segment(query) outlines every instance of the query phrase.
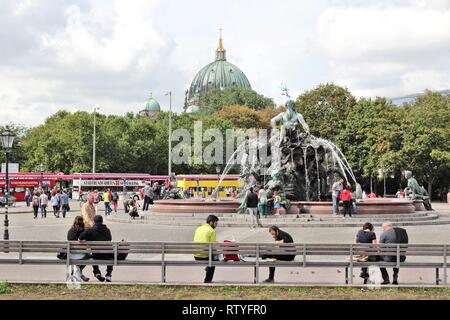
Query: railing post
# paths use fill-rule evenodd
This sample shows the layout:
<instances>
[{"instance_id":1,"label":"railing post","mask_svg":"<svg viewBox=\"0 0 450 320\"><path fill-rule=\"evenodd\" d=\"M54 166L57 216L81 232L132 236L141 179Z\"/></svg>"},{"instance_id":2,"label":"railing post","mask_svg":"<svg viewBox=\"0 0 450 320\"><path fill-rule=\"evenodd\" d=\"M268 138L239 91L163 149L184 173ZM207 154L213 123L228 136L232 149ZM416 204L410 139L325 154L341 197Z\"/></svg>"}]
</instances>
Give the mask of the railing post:
<instances>
[{"instance_id":1,"label":"railing post","mask_svg":"<svg viewBox=\"0 0 450 320\"><path fill-rule=\"evenodd\" d=\"M352 260L353 254L353 244L350 244L350 276L349 274L350 278L350 284L353 284L353 258Z\"/></svg>"},{"instance_id":2,"label":"railing post","mask_svg":"<svg viewBox=\"0 0 450 320\"><path fill-rule=\"evenodd\" d=\"M436 270L436 285L439 285L439 267L437 267Z\"/></svg>"},{"instance_id":3,"label":"railing post","mask_svg":"<svg viewBox=\"0 0 450 320\"><path fill-rule=\"evenodd\" d=\"M348 284L348 267L345 267L345 284Z\"/></svg>"},{"instance_id":4,"label":"railing post","mask_svg":"<svg viewBox=\"0 0 450 320\"><path fill-rule=\"evenodd\" d=\"M212 243L210 243L208 244L209 256L209 267L212 267Z\"/></svg>"},{"instance_id":5,"label":"railing post","mask_svg":"<svg viewBox=\"0 0 450 320\"><path fill-rule=\"evenodd\" d=\"M306 266L306 245L304 242L303 247L303 268L307 267Z\"/></svg>"},{"instance_id":6,"label":"railing post","mask_svg":"<svg viewBox=\"0 0 450 320\"><path fill-rule=\"evenodd\" d=\"M22 265L23 263L23 241L19 241L19 264Z\"/></svg>"},{"instance_id":7,"label":"railing post","mask_svg":"<svg viewBox=\"0 0 450 320\"><path fill-rule=\"evenodd\" d=\"M260 251L259 244L256 244L256 257L255 272L254 283L258 284L259 282L259 265Z\"/></svg>"},{"instance_id":8,"label":"railing post","mask_svg":"<svg viewBox=\"0 0 450 320\"><path fill-rule=\"evenodd\" d=\"M117 266L118 256L118 243L116 242L113 244L114 248L114 265Z\"/></svg>"},{"instance_id":9,"label":"railing post","mask_svg":"<svg viewBox=\"0 0 450 320\"><path fill-rule=\"evenodd\" d=\"M396 256L397 260L396 258L396 268L398 268L399 270L400 266L400 244L396 244L397 248L395 249L397 249Z\"/></svg>"},{"instance_id":10,"label":"railing post","mask_svg":"<svg viewBox=\"0 0 450 320\"><path fill-rule=\"evenodd\" d=\"M66 262L66 279L68 279L70 275L69 272L71 271L69 270L70 264L70 241L68 241L67 244Z\"/></svg>"},{"instance_id":11,"label":"railing post","mask_svg":"<svg viewBox=\"0 0 450 320\"><path fill-rule=\"evenodd\" d=\"M161 282L164 283L166 282L166 274L165 257L165 243L162 243L161 261L161 268L162 266L161 273Z\"/></svg>"},{"instance_id":12,"label":"railing post","mask_svg":"<svg viewBox=\"0 0 450 320\"><path fill-rule=\"evenodd\" d=\"M447 285L447 245L444 245L444 266L443 264L444 270L444 285Z\"/></svg>"}]
</instances>

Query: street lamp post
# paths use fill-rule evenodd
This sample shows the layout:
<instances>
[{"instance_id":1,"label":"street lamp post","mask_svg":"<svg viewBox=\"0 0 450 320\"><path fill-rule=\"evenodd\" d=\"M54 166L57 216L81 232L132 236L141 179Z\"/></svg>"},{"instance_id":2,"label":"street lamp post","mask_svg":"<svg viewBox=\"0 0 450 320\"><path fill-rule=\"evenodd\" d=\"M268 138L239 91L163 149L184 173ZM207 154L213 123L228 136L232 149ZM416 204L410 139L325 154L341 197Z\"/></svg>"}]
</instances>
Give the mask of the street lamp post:
<instances>
[{"instance_id":1,"label":"street lamp post","mask_svg":"<svg viewBox=\"0 0 450 320\"><path fill-rule=\"evenodd\" d=\"M43 175L45 168L44 164L41 163L39 166L40 176L40 188L43 192Z\"/></svg>"},{"instance_id":2,"label":"street lamp post","mask_svg":"<svg viewBox=\"0 0 450 320\"><path fill-rule=\"evenodd\" d=\"M171 162L172 156L172 147L171 149L172 143L172 94L170 90L169 92L165 94L166 96L169 95L169 145L168 164L168 175L170 176L172 172Z\"/></svg>"},{"instance_id":3,"label":"street lamp post","mask_svg":"<svg viewBox=\"0 0 450 320\"><path fill-rule=\"evenodd\" d=\"M94 108L94 118L93 135L93 158L92 173L95 173L96 171L96 111L100 109L100 107L96 106Z\"/></svg>"},{"instance_id":4,"label":"street lamp post","mask_svg":"<svg viewBox=\"0 0 450 320\"><path fill-rule=\"evenodd\" d=\"M9 154L12 148L15 136L14 133L7 128L6 131L1 134L1 138L2 146L5 152L5 188L6 186L5 193L5 199L6 201L5 206L4 235L3 240L9 240L9 233L8 229L9 225L8 215L9 199L10 186L9 177Z\"/></svg>"},{"instance_id":5,"label":"street lamp post","mask_svg":"<svg viewBox=\"0 0 450 320\"><path fill-rule=\"evenodd\" d=\"M219 197L219 193L220 195L219 190L220 178L221 168L220 166L216 166L216 172L218 176L217 188L215 189L217 190L216 193L216 198L218 201Z\"/></svg>"}]
</instances>

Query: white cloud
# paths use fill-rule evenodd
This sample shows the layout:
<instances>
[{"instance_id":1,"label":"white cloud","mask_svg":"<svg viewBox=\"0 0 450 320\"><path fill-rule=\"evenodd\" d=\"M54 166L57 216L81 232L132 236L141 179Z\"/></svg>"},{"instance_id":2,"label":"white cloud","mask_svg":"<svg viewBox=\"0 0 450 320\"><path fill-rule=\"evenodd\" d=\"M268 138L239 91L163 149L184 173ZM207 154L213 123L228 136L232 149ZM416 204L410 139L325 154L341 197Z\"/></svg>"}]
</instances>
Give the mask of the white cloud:
<instances>
[{"instance_id":1,"label":"white cloud","mask_svg":"<svg viewBox=\"0 0 450 320\"><path fill-rule=\"evenodd\" d=\"M435 90L450 86L448 75L450 68L448 53L450 49L450 17L449 2L439 1L417 1L413 2L399 1L393 4L371 4L367 6L354 6L350 7L339 5L328 9L319 17L317 25L317 43L327 54L333 75L337 83L344 83L357 93L373 95L395 95L420 92L427 88Z\"/></svg>"}]
</instances>

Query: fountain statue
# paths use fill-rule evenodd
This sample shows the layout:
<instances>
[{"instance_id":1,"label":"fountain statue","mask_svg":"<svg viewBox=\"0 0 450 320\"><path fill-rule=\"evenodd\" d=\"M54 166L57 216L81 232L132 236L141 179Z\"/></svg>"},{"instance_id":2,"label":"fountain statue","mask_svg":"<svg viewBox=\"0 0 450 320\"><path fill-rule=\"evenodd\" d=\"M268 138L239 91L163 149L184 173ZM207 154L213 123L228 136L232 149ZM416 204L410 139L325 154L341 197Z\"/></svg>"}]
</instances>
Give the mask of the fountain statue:
<instances>
[{"instance_id":1,"label":"fountain statue","mask_svg":"<svg viewBox=\"0 0 450 320\"><path fill-rule=\"evenodd\" d=\"M169 199L184 199L184 194L182 190L182 189L177 187L177 183L175 173L171 173L166 183L163 194L162 195L162 199L166 200Z\"/></svg>"},{"instance_id":2,"label":"fountain statue","mask_svg":"<svg viewBox=\"0 0 450 320\"><path fill-rule=\"evenodd\" d=\"M412 172L405 169L404 173L404 177L407 179L408 183L406 188L404 189L406 198L410 199L411 200L422 200L424 205L427 210L432 210L432 209L429 196L426 190L423 186L420 186L416 179L413 176Z\"/></svg>"},{"instance_id":3,"label":"fountain statue","mask_svg":"<svg viewBox=\"0 0 450 320\"><path fill-rule=\"evenodd\" d=\"M229 160L229 163L239 151L244 153L240 161L241 171L241 177L245 182L245 186L240 195L242 200L250 187L263 188L267 190L269 195L274 191L278 191L283 195L286 205L291 201L321 201L329 191L334 181L341 177L356 188L357 198L362 198L362 191L345 157L337 146L330 141L312 136L308 125L301 114L295 110L295 102L291 100L287 88L282 88L283 93L288 99L285 104L286 110L271 119L272 133L269 141L264 145L256 138L251 138L241 144ZM263 172L261 164L255 161L255 148L260 149L266 146L271 160L268 169ZM231 166L228 163L223 175L227 174ZM271 178L266 182L264 178L269 173ZM281 122L280 132L278 133L277 126Z\"/></svg>"}]
</instances>

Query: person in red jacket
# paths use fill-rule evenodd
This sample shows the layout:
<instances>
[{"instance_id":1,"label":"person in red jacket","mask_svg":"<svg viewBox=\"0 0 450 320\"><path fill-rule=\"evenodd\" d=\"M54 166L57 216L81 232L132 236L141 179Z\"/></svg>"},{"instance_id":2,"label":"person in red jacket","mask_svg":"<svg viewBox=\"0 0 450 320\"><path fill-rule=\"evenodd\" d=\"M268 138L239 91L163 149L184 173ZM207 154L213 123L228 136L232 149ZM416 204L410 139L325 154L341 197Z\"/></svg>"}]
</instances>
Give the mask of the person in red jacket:
<instances>
[{"instance_id":1,"label":"person in red jacket","mask_svg":"<svg viewBox=\"0 0 450 320\"><path fill-rule=\"evenodd\" d=\"M344 217L345 219L347 212L351 218L352 217L351 210L351 194L350 189L348 186L341 192L340 196L340 200L343 202L344 210Z\"/></svg>"}]
</instances>

